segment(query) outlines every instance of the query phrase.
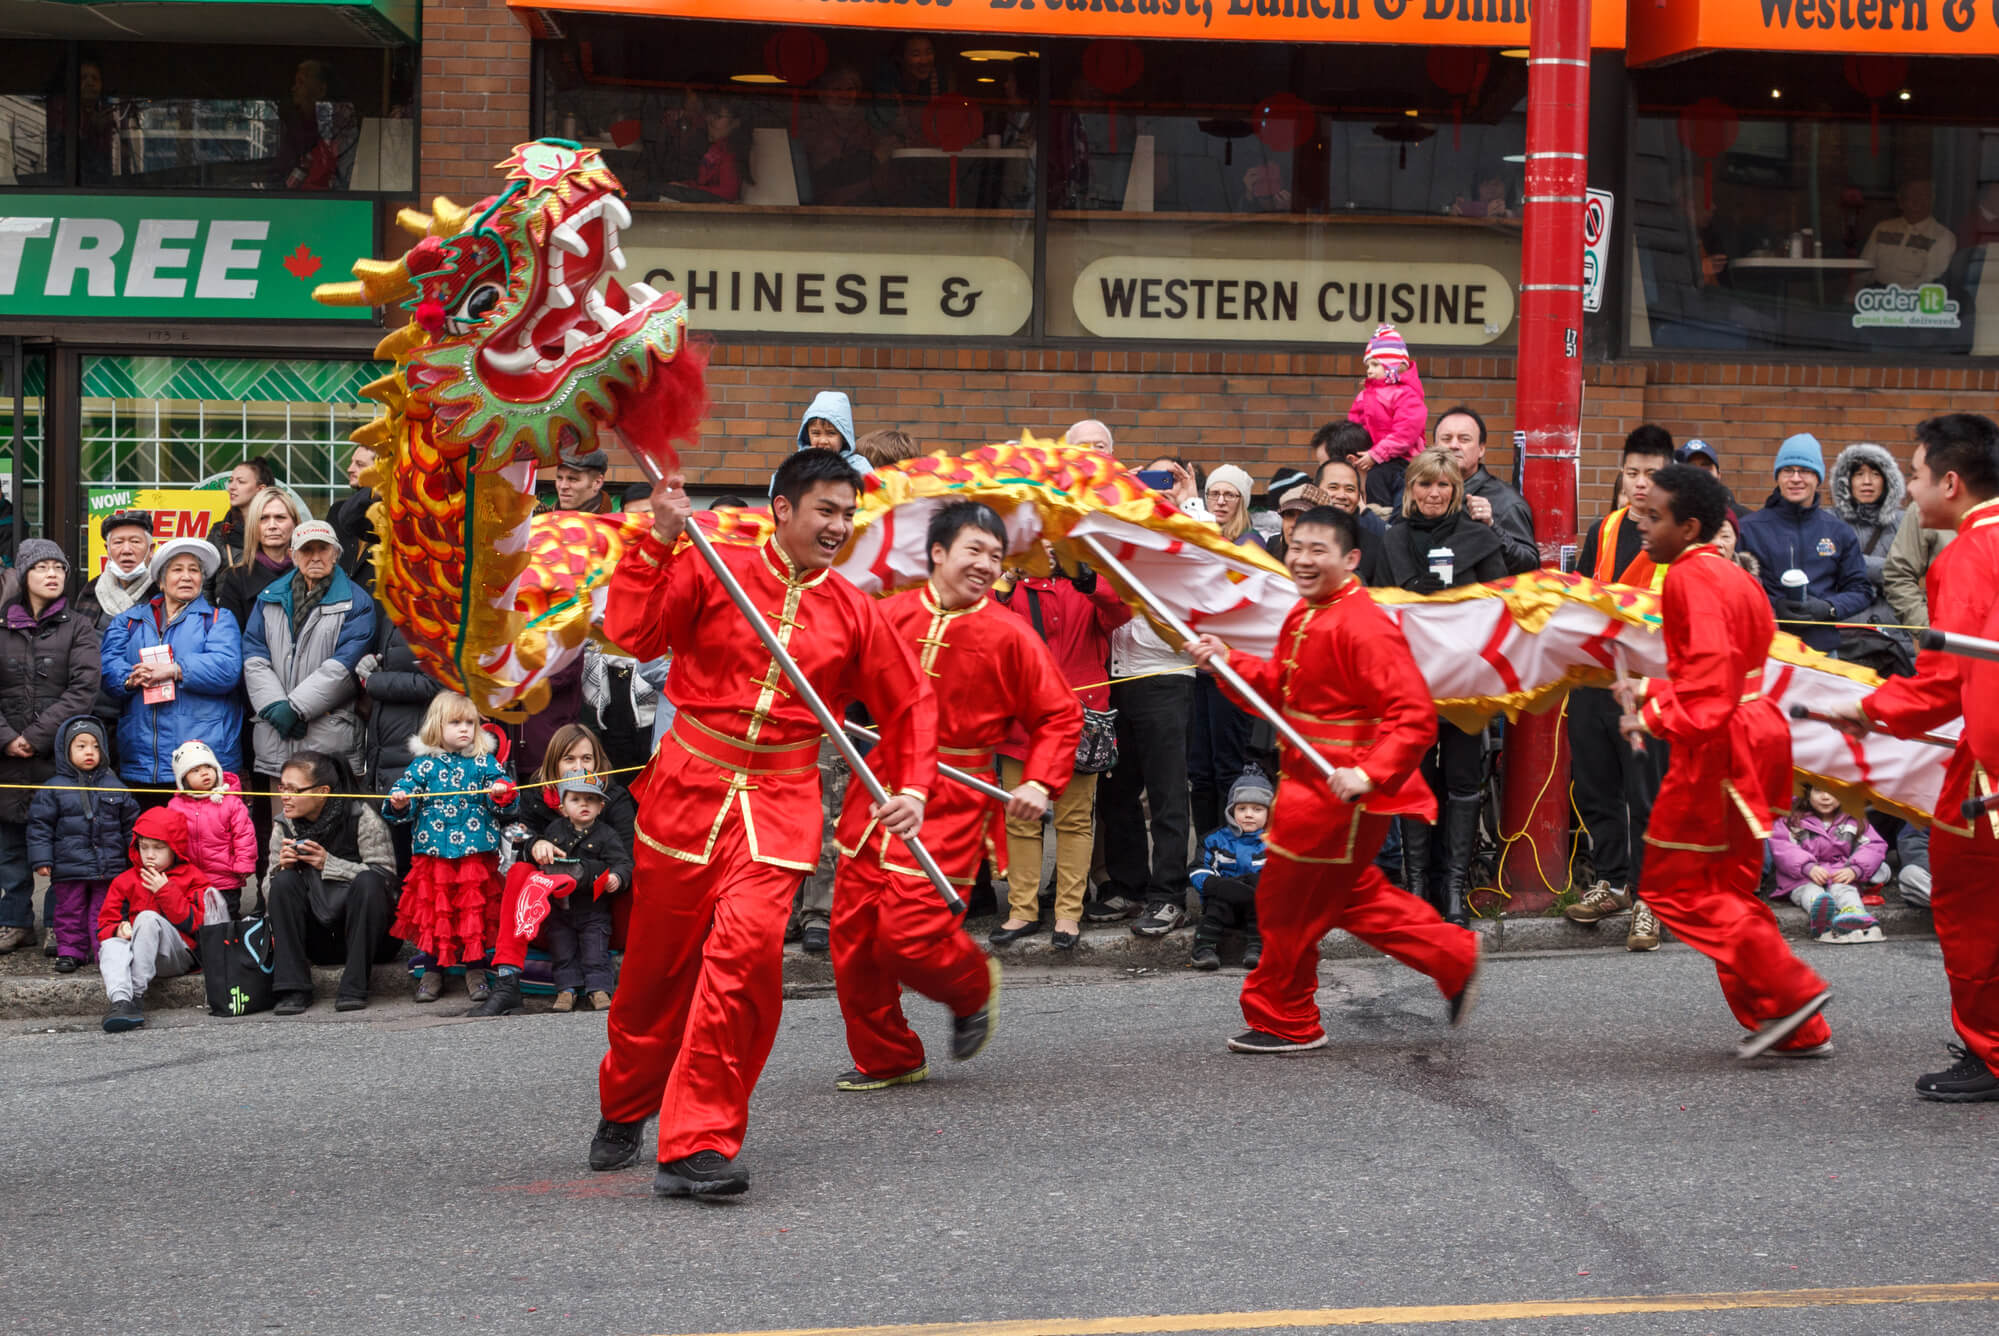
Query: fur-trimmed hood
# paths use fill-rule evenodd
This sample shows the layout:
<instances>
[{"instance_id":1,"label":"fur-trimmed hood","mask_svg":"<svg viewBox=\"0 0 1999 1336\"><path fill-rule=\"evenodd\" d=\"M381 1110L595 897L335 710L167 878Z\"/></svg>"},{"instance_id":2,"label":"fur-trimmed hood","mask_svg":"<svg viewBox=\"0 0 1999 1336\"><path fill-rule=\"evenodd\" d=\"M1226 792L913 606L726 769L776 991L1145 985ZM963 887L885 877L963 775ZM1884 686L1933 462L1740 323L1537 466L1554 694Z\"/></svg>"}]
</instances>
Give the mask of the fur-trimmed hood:
<instances>
[{"instance_id":1,"label":"fur-trimmed hood","mask_svg":"<svg viewBox=\"0 0 1999 1336\"><path fill-rule=\"evenodd\" d=\"M1839 516L1850 524L1878 524L1887 516L1899 516L1906 503L1906 482L1897 462L1887 449L1877 444L1862 442L1846 447L1837 457L1832 469L1830 481L1834 507ZM1866 515L1852 497L1851 479L1854 471L1862 463L1869 464L1882 473L1886 483L1881 500Z\"/></svg>"}]
</instances>

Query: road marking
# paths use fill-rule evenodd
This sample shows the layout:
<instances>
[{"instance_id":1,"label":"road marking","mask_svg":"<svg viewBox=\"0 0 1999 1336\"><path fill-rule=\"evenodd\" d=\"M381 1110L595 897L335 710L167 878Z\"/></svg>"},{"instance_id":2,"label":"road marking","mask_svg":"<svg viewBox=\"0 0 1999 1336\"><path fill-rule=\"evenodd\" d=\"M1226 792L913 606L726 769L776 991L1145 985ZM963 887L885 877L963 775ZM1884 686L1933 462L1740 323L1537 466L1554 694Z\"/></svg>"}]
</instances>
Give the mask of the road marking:
<instances>
[{"instance_id":1,"label":"road marking","mask_svg":"<svg viewBox=\"0 0 1999 1336\"><path fill-rule=\"evenodd\" d=\"M782 1329L731 1333L706 1333L701 1336L1149 1336L1156 1333L1266 1330L1399 1324L1414 1325L1629 1314L1762 1309L1797 1309L1871 1305L1999 1302L1999 1282L1614 1297L1474 1304L1042 1319L859 1327Z\"/></svg>"}]
</instances>

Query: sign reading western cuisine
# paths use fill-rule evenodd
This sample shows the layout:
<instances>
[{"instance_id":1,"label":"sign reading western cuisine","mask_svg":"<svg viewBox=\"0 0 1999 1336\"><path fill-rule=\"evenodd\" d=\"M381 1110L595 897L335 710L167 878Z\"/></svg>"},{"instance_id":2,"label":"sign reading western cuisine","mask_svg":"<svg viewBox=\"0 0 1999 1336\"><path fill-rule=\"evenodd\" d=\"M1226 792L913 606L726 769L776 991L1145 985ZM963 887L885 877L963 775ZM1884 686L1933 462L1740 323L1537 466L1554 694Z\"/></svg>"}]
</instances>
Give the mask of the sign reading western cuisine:
<instances>
[{"instance_id":1,"label":"sign reading western cuisine","mask_svg":"<svg viewBox=\"0 0 1999 1336\"><path fill-rule=\"evenodd\" d=\"M737 251L646 247L625 242L628 271L658 291L676 290L686 298L693 324L704 330L845 334L1010 336L1023 330L1032 311L1032 285L1024 270L1000 257L919 254L849 254L809 251Z\"/></svg>"},{"instance_id":2,"label":"sign reading western cuisine","mask_svg":"<svg viewBox=\"0 0 1999 1336\"><path fill-rule=\"evenodd\" d=\"M1296 342L1352 342L1357 351L1380 322L1394 323L1411 344L1474 346L1497 341L1512 324L1515 306L1513 288L1499 270L1473 263L1270 261L1113 256L1093 261L1077 278L1071 295L1077 318L1088 332L1106 338Z\"/></svg>"},{"instance_id":3,"label":"sign reading western cuisine","mask_svg":"<svg viewBox=\"0 0 1999 1336\"><path fill-rule=\"evenodd\" d=\"M331 308L312 302L312 289L329 275L345 274L356 259L373 253L374 205L366 201L249 197L76 196L8 194L0 202L0 316L35 316L261 320L371 319L369 308Z\"/></svg>"},{"instance_id":4,"label":"sign reading western cuisine","mask_svg":"<svg viewBox=\"0 0 1999 1336\"><path fill-rule=\"evenodd\" d=\"M1999 53L1999 8L1989 0L1674 0L1631 5L1627 55L1632 65L1643 65L1701 51L1726 50L1958 56Z\"/></svg>"}]
</instances>

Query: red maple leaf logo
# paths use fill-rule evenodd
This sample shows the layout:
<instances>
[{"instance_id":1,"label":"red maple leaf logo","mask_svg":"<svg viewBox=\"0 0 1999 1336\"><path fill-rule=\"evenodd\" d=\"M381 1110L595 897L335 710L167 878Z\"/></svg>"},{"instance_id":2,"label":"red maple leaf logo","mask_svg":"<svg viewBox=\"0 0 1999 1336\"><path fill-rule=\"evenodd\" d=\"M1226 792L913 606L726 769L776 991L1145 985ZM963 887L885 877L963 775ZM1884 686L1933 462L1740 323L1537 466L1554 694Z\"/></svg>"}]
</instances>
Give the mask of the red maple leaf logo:
<instances>
[{"instance_id":1,"label":"red maple leaf logo","mask_svg":"<svg viewBox=\"0 0 1999 1336\"><path fill-rule=\"evenodd\" d=\"M301 244L282 260L283 267L297 279L304 280L309 278L319 271L323 264L322 260L311 252L307 245Z\"/></svg>"}]
</instances>

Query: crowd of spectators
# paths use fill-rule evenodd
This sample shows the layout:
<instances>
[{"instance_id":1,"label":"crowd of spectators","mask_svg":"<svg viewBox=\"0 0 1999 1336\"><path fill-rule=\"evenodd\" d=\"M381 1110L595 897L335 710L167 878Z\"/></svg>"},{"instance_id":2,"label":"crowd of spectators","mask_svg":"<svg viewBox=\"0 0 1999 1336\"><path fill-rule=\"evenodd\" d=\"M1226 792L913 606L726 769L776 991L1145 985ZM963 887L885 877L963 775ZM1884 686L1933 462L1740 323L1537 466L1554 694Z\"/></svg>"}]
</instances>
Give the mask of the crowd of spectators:
<instances>
[{"instance_id":1,"label":"crowd of spectators","mask_svg":"<svg viewBox=\"0 0 1999 1336\"><path fill-rule=\"evenodd\" d=\"M193 968L195 935L205 919L262 913L271 927L277 1009L294 1014L312 1005L312 964L339 967L338 1008L366 1006L371 968L412 944L416 999L434 1002L456 976L484 1015L520 1006L522 966L492 966L501 880L539 870L567 888L548 921L544 974L561 1010L608 1003L628 888L635 805L617 775L643 765L673 714L661 691L667 667L593 647L526 724L481 726L469 704L433 679L370 595L369 456L357 451L352 494L315 520L261 458L231 473L229 515L209 537L155 541L149 515L122 511L99 521L106 565L92 578L51 541L26 539L0 585L0 784L0 806L0 954L37 943L36 877L51 886L39 916L54 970L71 972L114 951L107 1030L141 1025L146 980ZM989 938L1001 948L1050 929L1057 949L1074 949L1085 922L1127 921L1139 936L1164 937L1197 916L1193 964L1213 969L1229 933L1255 955L1254 889L1276 768L1270 727L1239 709L1086 564L1065 565L1050 547L1046 570L1010 569L994 597L1045 641L1092 718L1074 775L1048 823L1008 823L1009 875ZM1362 412L1319 430L1301 467L1281 468L1262 490L1241 467L1165 456L1147 461L1142 478L1244 551L1281 557L1298 513L1325 504L1357 516L1364 582L1426 595L1531 571L1543 564L1527 500L1486 468L1487 423L1463 404L1435 415L1420 448L1384 470ZM1910 629L1926 624L1922 573L1949 536L1921 529L1892 452L1864 441L1841 451L1828 475L1820 442L1801 432L1776 446L1763 504L1732 508L1716 544L1763 582L1782 625L1815 647L1892 673L1910 671ZM1666 764L1663 742L1635 752L1617 733L1619 708L1608 690L1577 689L1566 709L1583 891L1564 907L1580 923L1628 913L1627 946L1656 948L1660 927L1638 899L1647 817ZM1795 900L1832 939L1872 941L1869 909L1892 872L1907 902L1927 902L1927 832L1886 817L1846 817L1809 794L1773 844L1771 894ZM1381 859L1392 879L1462 924L1494 862L1493 784L1503 761L1503 724L1470 733L1444 718L1422 771L1439 799L1436 824L1400 818ZM1643 554L1630 510L1669 461L1720 471L1718 447L1645 423L1626 438L1613 506L1585 529L1575 569L1605 582L1656 588L1664 573ZM919 444L894 427L859 433L848 396L827 390L802 413L795 448L834 450L868 470L914 456ZM644 483L613 497L602 452L565 457L555 477L555 508L596 513L651 508ZM792 932L810 952L827 950L831 866L801 881ZM1092 418L1069 427L1070 442L1117 456L1112 428ZM1002 783L1024 750L1019 736L1001 751ZM827 756L833 802L845 773Z\"/></svg>"}]
</instances>

